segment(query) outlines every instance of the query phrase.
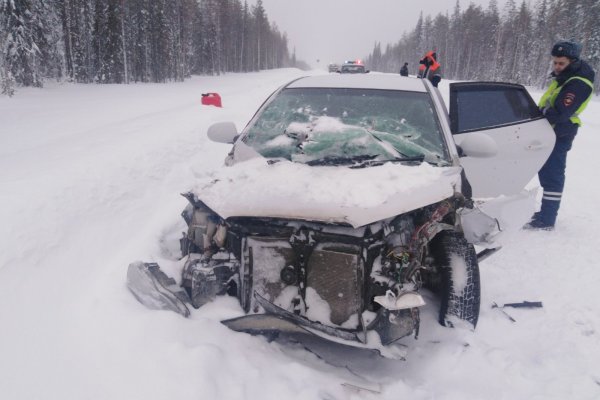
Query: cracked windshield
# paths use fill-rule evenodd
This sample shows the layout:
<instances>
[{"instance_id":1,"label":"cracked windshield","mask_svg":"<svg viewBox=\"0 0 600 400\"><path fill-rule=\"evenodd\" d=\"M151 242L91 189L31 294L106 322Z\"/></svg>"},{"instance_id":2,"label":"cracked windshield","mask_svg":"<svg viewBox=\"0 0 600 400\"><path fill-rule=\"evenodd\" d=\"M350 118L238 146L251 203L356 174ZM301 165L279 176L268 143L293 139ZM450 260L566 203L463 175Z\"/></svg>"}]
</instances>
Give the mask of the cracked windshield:
<instances>
[{"instance_id":1,"label":"cracked windshield","mask_svg":"<svg viewBox=\"0 0 600 400\"><path fill-rule=\"evenodd\" d=\"M443 136L427 93L385 90L325 88L290 88L282 91L265 107L249 129L244 141L266 158L280 158L310 164L341 164L367 161L373 164L389 161L424 161L438 165L446 165L448 159Z\"/></svg>"}]
</instances>

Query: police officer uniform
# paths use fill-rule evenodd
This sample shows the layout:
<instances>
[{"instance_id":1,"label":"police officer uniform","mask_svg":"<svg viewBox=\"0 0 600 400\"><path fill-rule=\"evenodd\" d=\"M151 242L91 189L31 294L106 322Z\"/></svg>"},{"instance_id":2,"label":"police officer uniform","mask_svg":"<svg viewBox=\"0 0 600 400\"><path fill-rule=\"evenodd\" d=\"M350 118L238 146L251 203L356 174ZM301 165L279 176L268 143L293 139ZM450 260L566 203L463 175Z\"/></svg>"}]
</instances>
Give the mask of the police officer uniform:
<instances>
[{"instance_id":1,"label":"police officer uniform","mask_svg":"<svg viewBox=\"0 0 600 400\"><path fill-rule=\"evenodd\" d=\"M591 99L593 91L594 71L585 61L579 59L581 47L578 43L566 41L555 43L552 50L552 56L570 58L571 62L559 75L553 75L554 79L540 100L539 106L547 119L552 125L556 135L556 141L553 151L546 162L538 173L539 180L543 190L541 210L535 213L531 221L523 228L530 229L553 229L562 197L565 180L566 158L581 122L579 117Z\"/></svg>"}]
</instances>

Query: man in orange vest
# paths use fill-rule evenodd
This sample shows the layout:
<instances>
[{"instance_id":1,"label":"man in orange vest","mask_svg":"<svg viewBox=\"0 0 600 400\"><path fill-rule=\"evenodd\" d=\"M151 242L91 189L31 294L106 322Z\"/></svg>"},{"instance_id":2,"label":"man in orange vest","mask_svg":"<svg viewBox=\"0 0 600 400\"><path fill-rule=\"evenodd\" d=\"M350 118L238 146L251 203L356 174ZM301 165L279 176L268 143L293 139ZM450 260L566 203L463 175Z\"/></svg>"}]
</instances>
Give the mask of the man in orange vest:
<instances>
[{"instance_id":1,"label":"man in orange vest","mask_svg":"<svg viewBox=\"0 0 600 400\"><path fill-rule=\"evenodd\" d=\"M436 88L441 79L440 69L441 65L437 60L437 56L436 52L432 51L428 51L424 56L419 62L419 77L429 79Z\"/></svg>"}]
</instances>

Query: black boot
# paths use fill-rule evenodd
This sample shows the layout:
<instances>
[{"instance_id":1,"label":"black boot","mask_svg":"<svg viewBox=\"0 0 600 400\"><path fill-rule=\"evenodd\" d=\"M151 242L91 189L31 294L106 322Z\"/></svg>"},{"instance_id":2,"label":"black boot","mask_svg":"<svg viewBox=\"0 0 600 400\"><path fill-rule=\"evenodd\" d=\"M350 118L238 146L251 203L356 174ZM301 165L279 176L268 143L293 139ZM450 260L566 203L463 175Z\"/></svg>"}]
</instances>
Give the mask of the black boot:
<instances>
[{"instance_id":1,"label":"black boot","mask_svg":"<svg viewBox=\"0 0 600 400\"><path fill-rule=\"evenodd\" d=\"M540 220L542 215L541 212L542 211L536 211L531 217L529 222L532 222L536 220Z\"/></svg>"},{"instance_id":2,"label":"black boot","mask_svg":"<svg viewBox=\"0 0 600 400\"><path fill-rule=\"evenodd\" d=\"M552 223L547 222L540 218L541 219L536 219L532 218L532 220L528 223L523 226L523 229L528 230L544 230L549 231L554 230L554 224Z\"/></svg>"}]
</instances>

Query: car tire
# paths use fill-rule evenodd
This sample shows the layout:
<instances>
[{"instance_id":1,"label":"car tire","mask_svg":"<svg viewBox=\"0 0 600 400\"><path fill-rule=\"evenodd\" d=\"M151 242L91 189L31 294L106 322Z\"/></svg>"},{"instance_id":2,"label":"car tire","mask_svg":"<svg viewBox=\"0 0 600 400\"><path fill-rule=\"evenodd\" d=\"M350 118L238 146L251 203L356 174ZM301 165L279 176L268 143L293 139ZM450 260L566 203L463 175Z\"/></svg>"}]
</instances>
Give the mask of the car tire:
<instances>
[{"instance_id":1,"label":"car tire","mask_svg":"<svg viewBox=\"0 0 600 400\"><path fill-rule=\"evenodd\" d=\"M432 242L432 252L436 265L439 269L440 283L439 293L441 298L439 317L439 323L444 326L453 327L463 325L465 321L470 329L474 329L477 324L480 308L480 277L477 256L473 245L467 242L462 233L451 231L443 231Z\"/></svg>"}]
</instances>

